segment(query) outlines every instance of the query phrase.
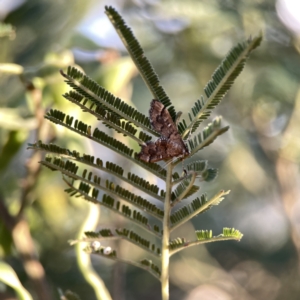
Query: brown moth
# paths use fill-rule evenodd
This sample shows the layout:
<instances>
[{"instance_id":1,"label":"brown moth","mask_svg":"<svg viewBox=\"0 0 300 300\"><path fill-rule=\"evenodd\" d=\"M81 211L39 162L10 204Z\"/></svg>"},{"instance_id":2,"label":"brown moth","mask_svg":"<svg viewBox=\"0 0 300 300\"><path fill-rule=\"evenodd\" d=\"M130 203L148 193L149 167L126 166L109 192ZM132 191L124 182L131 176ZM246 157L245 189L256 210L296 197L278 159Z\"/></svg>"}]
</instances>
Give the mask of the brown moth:
<instances>
[{"instance_id":1,"label":"brown moth","mask_svg":"<svg viewBox=\"0 0 300 300\"><path fill-rule=\"evenodd\" d=\"M141 152L137 155L142 161L149 162L157 162L163 160L168 160L174 157L179 157L183 158L189 154L189 151L180 134L175 123L173 121L171 116L169 112L163 104L159 101L154 99L151 103L149 113L149 115L152 127L162 136L155 141L147 141L146 145L142 145Z\"/></svg>"}]
</instances>

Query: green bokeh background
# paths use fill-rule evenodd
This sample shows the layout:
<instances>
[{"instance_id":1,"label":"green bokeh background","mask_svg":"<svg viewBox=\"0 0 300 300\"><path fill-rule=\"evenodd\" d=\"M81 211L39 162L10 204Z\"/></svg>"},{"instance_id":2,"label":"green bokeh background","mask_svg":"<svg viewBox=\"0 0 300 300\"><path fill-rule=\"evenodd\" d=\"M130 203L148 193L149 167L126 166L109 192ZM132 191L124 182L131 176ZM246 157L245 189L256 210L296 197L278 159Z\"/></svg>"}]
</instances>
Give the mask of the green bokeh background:
<instances>
[{"instance_id":1,"label":"green bokeh background","mask_svg":"<svg viewBox=\"0 0 300 300\"><path fill-rule=\"evenodd\" d=\"M262 31L264 38L262 45L253 53L244 70L212 116L222 115L224 123L232 129L192 159L207 159L210 165L219 169L219 177L212 183L201 183L201 192L214 193L221 189L232 191L221 204L179 229L174 236L186 236L193 239L189 232L198 229L212 229L216 235L225 227L235 227L245 234L241 242L222 242L191 248L174 256L171 261L171 299L269 299L299 299L300 211L299 170L300 80L300 37L282 24L277 14L275 1L262 0L150 1L79 1L28 0L7 14L1 13L3 22L12 24L16 29L16 39L1 38L0 63L16 63L25 69L21 76L5 72L0 73L0 199L12 216L18 211L27 175L25 166L33 152L26 149L28 143L34 142L37 125L31 90L25 88L25 84L31 81L42 94L42 108L47 109L53 107L98 126L102 126L69 103L61 96L68 89L58 71L69 65L77 65L101 85L146 114L151 100L150 94L104 14L104 5L114 5L133 30L158 74L177 111L182 111L184 117L201 94L212 73L232 46ZM36 249L55 299L59 298L58 290L70 289L84 299L97 299L95 291L85 280L77 265L75 249L66 242L76 237L92 205L78 198L70 199L64 192L65 186L58 173L42 168L28 197L28 204L24 212ZM153 277L141 270L108 262L102 258L92 257L93 266L115 299L160 299L160 285ZM119 157L45 120L40 131L43 142L50 137L60 145L86 153L93 153L104 160L112 160L130 170L130 165ZM4 220L0 220L0 258L13 268L24 287L36 298L33 286L27 276ZM107 225L124 226L124 221L102 209L97 228ZM144 253L125 242L116 245L124 256L132 254L139 259L144 258ZM4 283L0 288L1 299L15 296L15 292ZM86 27L100 35L92 40ZM153 183L161 184L156 178L148 177Z\"/></svg>"}]
</instances>

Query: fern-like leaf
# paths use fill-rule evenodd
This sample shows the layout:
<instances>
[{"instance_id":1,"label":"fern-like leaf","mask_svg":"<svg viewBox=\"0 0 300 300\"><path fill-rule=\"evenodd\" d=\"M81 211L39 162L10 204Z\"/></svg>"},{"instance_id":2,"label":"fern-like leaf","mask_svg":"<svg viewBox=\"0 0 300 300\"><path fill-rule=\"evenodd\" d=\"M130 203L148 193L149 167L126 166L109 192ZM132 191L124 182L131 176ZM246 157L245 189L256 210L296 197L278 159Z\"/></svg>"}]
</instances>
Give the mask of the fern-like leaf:
<instances>
[{"instance_id":1,"label":"fern-like leaf","mask_svg":"<svg viewBox=\"0 0 300 300\"><path fill-rule=\"evenodd\" d=\"M217 236L213 236L212 230L199 230L195 231L196 236L198 240L192 241L184 241L179 238L177 240L176 238L174 243L171 242L173 247L170 247L170 254L171 256L176 253L187 248L198 245L208 243L220 241L233 240L240 241L243 235L241 232L233 228L223 228L223 234L221 234Z\"/></svg>"},{"instance_id":2,"label":"fern-like leaf","mask_svg":"<svg viewBox=\"0 0 300 300\"><path fill-rule=\"evenodd\" d=\"M127 205L119 203L121 202L116 200L109 195L104 194L101 201L98 200L99 190L95 188L92 189L90 185L84 182L80 182L78 189L72 184L74 183L69 181L64 178L64 180L70 188L64 190L71 196L82 197L86 200L93 203L102 205L114 212L121 215L150 233L160 238L161 234L161 229L156 225L153 226L153 229L151 229L148 218L142 215L139 211L133 210Z\"/></svg>"},{"instance_id":3,"label":"fern-like leaf","mask_svg":"<svg viewBox=\"0 0 300 300\"><path fill-rule=\"evenodd\" d=\"M151 260L149 260L145 259L138 263L130 260L125 260L117 256L117 254L115 250L113 250L109 247L99 247L95 248L91 245L84 247L84 251L90 254L95 254L111 260L125 263L143 269L147 271L151 274L157 279L160 280L161 271L160 270L155 264L153 264ZM109 248L109 251L105 251L108 249L106 248Z\"/></svg>"},{"instance_id":4,"label":"fern-like leaf","mask_svg":"<svg viewBox=\"0 0 300 300\"><path fill-rule=\"evenodd\" d=\"M188 144L190 149L191 155L191 156L198 152L200 150L209 145L220 135L226 132L229 128L229 126L223 127L222 129L221 124L221 117L218 117L213 120L213 122L207 125L202 132L197 135L192 139L188 140Z\"/></svg>"},{"instance_id":5,"label":"fern-like leaf","mask_svg":"<svg viewBox=\"0 0 300 300\"><path fill-rule=\"evenodd\" d=\"M163 211L153 204L147 200L142 197L137 195L122 187L113 183L113 182L106 180L105 186L101 186L101 178L96 175L93 176L92 172L89 172L87 179L86 177L86 170L83 171L83 176L81 177L78 176L76 179L81 179L79 190L81 186L85 187L86 185L89 186L89 190L93 187L94 195L98 194L97 189L99 189L110 195L115 196L121 199L143 211L156 218L159 220L161 220L163 216ZM90 191L84 191L87 195ZM59 170L64 174L64 170ZM72 174L72 178L76 177Z\"/></svg>"},{"instance_id":6,"label":"fern-like leaf","mask_svg":"<svg viewBox=\"0 0 300 300\"><path fill-rule=\"evenodd\" d=\"M240 231L234 228L229 228L225 227L224 229L223 227L223 234L219 236L230 237L234 238L240 241L242 239L243 235Z\"/></svg>"},{"instance_id":7,"label":"fern-like leaf","mask_svg":"<svg viewBox=\"0 0 300 300\"><path fill-rule=\"evenodd\" d=\"M107 110L102 106L98 105L90 101L74 91L70 91L70 92L63 95L66 99L75 104L79 106L83 110L81 111L87 112L93 115L105 125L109 128L113 128L116 132L121 133L125 136L128 136L140 144L144 144L142 143L149 141L152 137L141 131L138 133L138 137L136 136L137 128L131 125L131 123L124 120L120 119L120 117L114 113L112 113Z\"/></svg>"},{"instance_id":8,"label":"fern-like leaf","mask_svg":"<svg viewBox=\"0 0 300 300\"><path fill-rule=\"evenodd\" d=\"M34 143L29 143L27 149L39 150L62 155L69 156L73 158L74 158L78 157L76 155L80 156L80 155L76 150L72 151L66 148L64 148L52 143L48 144L42 143L43 142L39 140L38 142Z\"/></svg>"},{"instance_id":9,"label":"fern-like leaf","mask_svg":"<svg viewBox=\"0 0 300 300\"><path fill-rule=\"evenodd\" d=\"M133 123L135 126L140 127L149 132L155 136L160 136L157 132L152 129L149 118L141 113L131 106L130 106L119 98L113 95L98 84L90 78L75 68L73 67L68 67L67 74L61 71L61 74L66 78L65 82L75 90L79 94L83 97L89 100L98 106L102 106L104 109L122 119L122 118Z\"/></svg>"},{"instance_id":10,"label":"fern-like leaf","mask_svg":"<svg viewBox=\"0 0 300 300\"><path fill-rule=\"evenodd\" d=\"M68 149L64 148L52 143L48 144L43 143L40 141L32 144L28 144L28 148L26 149L31 149L45 151L51 153L67 156L71 159L73 159L77 161L88 165L95 168L100 168L97 166L102 166L102 161L98 158L95 159L95 157L87 155L82 155L75 150L72 151ZM156 176L164 180L165 180L166 176L166 170L161 168L158 164L152 163L146 163L142 161L138 158L136 153L134 153L134 157L127 156L128 159L141 166ZM174 173L172 178L177 179L178 177L178 173ZM96 163L93 162L96 161Z\"/></svg>"},{"instance_id":11,"label":"fern-like leaf","mask_svg":"<svg viewBox=\"0 0 300 300\"><path fill-rule=\"evenodd\" d=\"M161 249L160 248L156 246L156 244L150 242L149 240L142 237L134 231L126 229L127 228L123 228L121 229L117 229L116 231L118 235L123 237L134 244L155 255L159 257L161 253Z\"/></svg>"},{"instance_id":12,"label":"fern-like leaf","mask_svg":"<svg viewBox=\"0 0 300 300\"><path fill-rule=\"evenodd\" d=\"M202 195L194 200L189 204L172 213L170 218L171 222L172 225L171 230L173 230L199 214L204 212L208 210L213 206L217 205L223 200L225 195L229 194L230 191L226 191L222 190L210 199L207 199L207 195L205 194Z\"/></svg>"},{"instance_id":13,"label":"fern-like leaf","mask_svg":"<svg viewBox=\"0 0 300 300\"><path fill-rule=\"evenodd\" d=\"M192 171L197 173L197 177L199 177L200 176L202 181L210 182L211 181L215 179L218 174L218 170L213 168L207 168L207 161L199 160L201 161L196 161L189 164L186 167L188 173Z\"/></svg>"},{"instance_id":14,"label":"fern-like leaf","mask_svg":"<svg viewBox=\"0 0 300 300\"><path fill-rule=\"evenodd\" d=\"M177 237L179 238L176 238L171 241L170 241L169 245L169 249L171 250L175 250L174 249L182 247L186 242L186 240L187 239L183 238Z\"/></svg>"},{"instance_id":15,"label":"fern-like leaf","mask_svg":"<svg viewBox=\"0 0 300 300\"><path fill-rule=\"evenodd\" d=\"M120 229L116 229L114 234L110 229L104 228L96 232L92 231L88 231L84 233L85 237L81 239L77 240L72 240L68 242L72 245L83 242L89 242L92 246L94 242L98 243L98 248L101 244L100 241L106 240L122 239L126 240L153 255L160 258L161 248L157 247L155 243L151 243L148 239L146 239L132 230L129 230L125 228Z\"/></svg>"},{"instance_id":16,"label":"fern-like leaf","mask_svg":"<svg viewBox=\"0 0 300 300\"><path fill-rule=\"evenodd\" d=\"M98 231L99 232L88 231L84 232L84 233L87 238L93 239L101 237L105 238L109 237L113 237L114 235L111 230L107 228L104 228Z\"/></svg>"},{"instance_id":17,"label":"fern-like leaf","mask_svg":"<svg viewBox=\"0 0 300 300\"><path fill-rule=\"evenodd\" d=\"M194 118L197 114L205 105L205 101L203 96L201 96L201 98L195 102L194 106L192 108L192 114L190 113L188 113L189 119L192 123L190 131L191 134L195 132L198 128L202 122L202 121L207 119L210 115L211 112L209 111L205 111L200 115L198 119L194 120ZM185 132L188 127L184 118L178 125L178 129L181 134L184 135ZM192 115L193 113L193 117Z\"/></svg>"},{"instance_id":18,"label":"fern-like leaf","mask_svg":"<svg viewBox=\"0 0 300 300\"><path fill-rule=\"evenodd\" d=\"M181 133L184 139L189 135L190 131L194 132L203 120L209 116L212 109L216 107L225 95L232 85L235 79L236 79L243 69L246 61L252 51L259 46L262 40L262 36L261 35L251 38L244 42L239 44L231 49L220 65L213 74L211 79L204 89L207 99L206 101L202 98L196 102L192 109L193 118L190 114L191 123L186 127L182 121L179 127Z\"/></svg>"},{"instance_id":19,"label":"fern-like leaf","mask_svg":"<svg viewBox=\"0 0 300 300\"><path fill-rule=\"evenodd\" d=\"M197 239L200 240L211 239L213 235L212 234L212 230L199 230L195 231L195 232L197 236Z\"/></svg>"},{"instance_id":20,"label":"fern-like leaf","mask_svg":"<svg viewBox=\"0 0 300 300\"><path fill-rule=\"evenodd\" d=\"M196 177L197 174L195 172L191 174L188 179L183 180L176 188L172 193L171 196L172 203L171 206L172 207L182 200L187 198L195 193L199 190L199 186L194 185L194 184Z\"/></svg>"},{"instance_id":21,"label":"fern-like leaf","mask_svg":"<svg viewBox=\"0 0 300 300\"><path fill-rule=\"evenodd\" d=\"M130 55L138 69L142 77L153 96L156 99L163 103L165 107L167 107L170 114L174 122L176 118L176 113L174 107L169 105L172 103L161 85L158 77L149 61L146 57L144 51L135 37L131 29L127 26L125 22L116 10L112 7L105 6L106 13L116 30Z\"/></svg>"},{"instance_id":22,"label":"fern-like leaf","mask_svg":"<svg viewBox=\"0 0 300 300\"><path fill-rule=\"evenodd\" d=\"M159 267L157 265L153 264L151 260L150 260L145 259L141 261L141 264L150 268L159 276L161 275L161 271Z\"/></svg>"}]
</instances>

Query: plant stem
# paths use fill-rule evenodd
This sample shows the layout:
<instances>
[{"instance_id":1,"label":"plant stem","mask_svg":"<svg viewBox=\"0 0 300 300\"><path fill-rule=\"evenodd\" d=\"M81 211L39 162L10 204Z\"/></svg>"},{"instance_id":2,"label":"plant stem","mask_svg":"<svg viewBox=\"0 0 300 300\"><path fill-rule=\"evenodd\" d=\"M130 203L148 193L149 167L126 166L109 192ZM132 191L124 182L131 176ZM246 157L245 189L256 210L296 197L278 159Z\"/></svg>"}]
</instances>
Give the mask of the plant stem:
<instances>
[{"instance_id":1,"label":"plant stem","mask_svg":"<svg viewBox=\"0 0 300 300\"><path fill-rule=\"evenodd\" d=\"M162 300L168 300L169 298L169 248L170 226L170 221L171 203L172 181L172 173L173 167L172 163L167 163L167 168L166 187L166 191L164 207L163 232L162 245L162 272L161 276L162 296Z\"/></svg>"}]
</instances>

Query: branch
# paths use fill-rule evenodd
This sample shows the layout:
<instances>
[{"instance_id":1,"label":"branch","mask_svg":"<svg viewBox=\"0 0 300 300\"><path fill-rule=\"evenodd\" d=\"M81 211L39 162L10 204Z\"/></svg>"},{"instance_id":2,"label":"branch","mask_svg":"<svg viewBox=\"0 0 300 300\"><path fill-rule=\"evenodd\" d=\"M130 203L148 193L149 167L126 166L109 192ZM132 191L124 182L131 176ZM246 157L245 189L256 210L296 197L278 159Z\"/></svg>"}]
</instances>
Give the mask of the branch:
<instances>
[{"instance_id":1,"label":"branch","mask_svg":"<svg viewBox=\"0 0 300 300\"><path fill-rule=\"evenodd\" d=\"M230 193L230 190L226 191L222 190L221 191L208 201L200 206L199 208L195 210L191 213L184 217L177 223L170 228L171 232L183 224L197 215L201 213L202 213L210 208L214 205L218 205L224 198L222 197Z\"/></svg>"},{"instance_id":2,"label":"branch","mask_svg":"<svg viewBox=\"0 0 300 300\"><path fill-rule=\"evenodd\" d=\"M240 241L241 237L240 238L236 237L227 237L222 235L218 235L220 236L213 237L209 239L205 240L198 240L190 242L187 242L182 246L170 251L170 256L171 256L178 252L188 248L202 244L214 242L220 241L224 241L233 240Z\"/></svg>"}]
</instances>

